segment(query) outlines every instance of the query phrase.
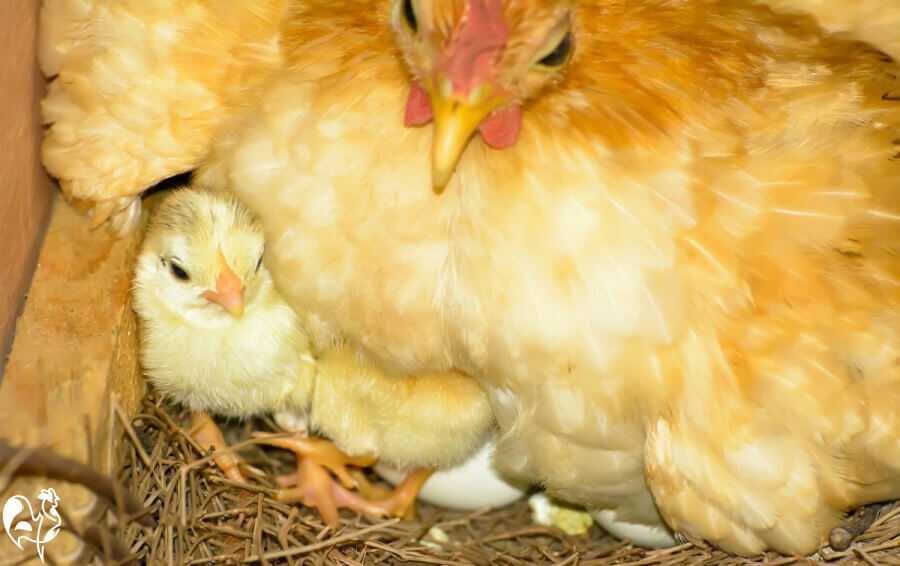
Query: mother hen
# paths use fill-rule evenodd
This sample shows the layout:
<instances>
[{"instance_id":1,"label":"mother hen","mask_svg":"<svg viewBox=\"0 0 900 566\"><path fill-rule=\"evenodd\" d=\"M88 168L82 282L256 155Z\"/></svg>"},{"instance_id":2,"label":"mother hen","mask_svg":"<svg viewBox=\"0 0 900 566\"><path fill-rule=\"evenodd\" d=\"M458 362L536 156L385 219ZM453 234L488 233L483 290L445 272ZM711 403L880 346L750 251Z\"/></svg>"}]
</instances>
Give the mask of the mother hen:
<instances>
[{"instance_id":1,"label":"mother hen","mask_svg":"<svg viewBox=\"0 0 900 566\"><path fill-rule=\"evenodd\" d=\"M769 547L785 552L810 552L849 506L900 496L900 161L900 70L890 58L866 45L825 35L810 19L784 17L748 2L725 1L403 0L368 11L363 2L300 3L285 25L287 67L260 94L257 106L220 143L202 181L230 185L261 215L271 240L279 285L305 315L321 348L344 341L377 366L395 374L461 369L485 386L504 436L495 458L503 468L572 501L616 509L621 519L651 524L664 520L675 532L747 555Z\"/></svg>"},{"instance_id":2,"label":"mother hen","mask_svg":"<svg viewBox=\"0 0 900 566\"><path fill-rule=\"evenodd\" d=\"M900 69L891 57L863 43L828 35L811 18L784 16L754 2L738 0L482 0L314 1L291 2L281 30L283 66L251 94L254 104L223 132L199 180L233 188L264 219L278 285L301 314L321 350L341 345L392 376L461 370L484 385L503 434L495 459L506 470L573 501L616 510L620 519L652 525L662 521L690 540L705 540L737 553L813 551L846 508L900 496Z\"/></svg>"}]
</instances>

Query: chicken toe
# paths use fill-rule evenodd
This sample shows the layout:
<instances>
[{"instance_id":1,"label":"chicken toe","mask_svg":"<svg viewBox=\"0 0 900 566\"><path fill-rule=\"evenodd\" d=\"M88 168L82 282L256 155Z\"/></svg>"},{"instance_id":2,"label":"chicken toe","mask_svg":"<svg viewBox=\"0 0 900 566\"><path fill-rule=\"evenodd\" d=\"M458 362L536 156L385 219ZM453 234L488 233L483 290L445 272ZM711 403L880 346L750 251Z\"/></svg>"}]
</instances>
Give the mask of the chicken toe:
<instances>
[{"instance_id":1,"label":"chicken toe","mask_svg":"<svg viewBox=\"0 0 900 566\"><path fill-rule=\"evenodd\" d=\"M385 515L391 515L410 519L414 518L415 504L418 495L428 478L434 473L434 469L419 469L412 472L386 497L370 502L374 509L380 510ZM379 488L370 485L368 489L372 491Z\"/></svg>"},{"instance_id":2,"label":"chicken toe","mask_svg":"<svg viewBox=\"0 0 900 566\"><path fill-rule=\"evenodd\" d=\"M356 511L372 519L377 519L390 514L376 502L371 502L347 488L329 474L326 466L318 462L316 457L309 457L298 454L298 469L295 486L282 489L276 497L280 501L291 503L299 502L307 506L315 507L324 521L330 525L338 521L338 509L342 507Z\"/></svg>"},{"instance_id":3,"label":"chicken toe","mask_svg":"<svg viewBox=\"0 0 900 566\"><path fill-rule=\"evenodd\" d=\"M435 471L430 469L419 469L411 472L393 491L370 482L362 470L351 469L350 473L357 483L356 488L361 495L387 514L399 516L408 519L413 519L415 509L414 505L419 493L427 480Z\"/></svg>"},{"instance_id":4,"label":"chicken toe","mask_svg":"<svg viewBox=\"0 0 900 566\"><path fill-rule=\"evenodd\" d=\"M296 473L278 478L278 482L283 488L276 498L286 502L298 502L317 509L325 522L331 524L338 520L338 509L342 507L356 511L375 520L390 513L377 502L371 502L350 490L358 486L355 475L348 466L358 468L371 466L375 462L374 458L367 456L350 457L345 454L329 441L320 438L300 436L282 437L277 435L257 434L256 438L262 438L261 443L290 450L297 454L298 469ZM337 477L337 482L329 473Z\"/></svg>"},{"instance_id":5,"label":"chicken toe","mask_svg":"<svg viewBox=\"0 0 900 566\"><path fill-rule=\"evenodd\" d=\"M321 438L302 436L286 437L262 433L253 436L262 439L260 443L293 451L297 454L299 458L311 459L334 474L340 481L343 486L351 489L356 487L357 483L348 470L347 466L366 467L373 465L376 459L369 456L356 456L352 457L345 454L331 442ZM300 470L296 476L287 476L281 479L280 483L288 485L292 477L299 481L301 472Z\"/></svg>"},{"instance_id":6,"label":"chicken toe","mask_svg":"<svg viewBox=\"0 0 900 566\"><path fill-rule=\"evenodd\" d=\"M205 449L212 449L214 453L213 460L229 480L245 482L245 476L241 469L242 466L246 466L236 454L226 451L228 446L220 430L208 413L204 412L191 412L191 421L190 436Z\"/></svg>"}]
</instances>

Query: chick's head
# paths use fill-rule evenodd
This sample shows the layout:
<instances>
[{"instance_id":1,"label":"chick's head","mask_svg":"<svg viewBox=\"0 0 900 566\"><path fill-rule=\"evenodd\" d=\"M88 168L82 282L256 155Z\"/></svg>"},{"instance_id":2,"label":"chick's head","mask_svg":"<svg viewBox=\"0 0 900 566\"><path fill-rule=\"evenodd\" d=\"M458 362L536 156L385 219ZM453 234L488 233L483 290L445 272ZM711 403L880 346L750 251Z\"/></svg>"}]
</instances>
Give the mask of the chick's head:
<instances>
[{"instance_id":1,"label":"chick's head","mask_svg":"<svg viewBox=\"0 0 900 566\"><path fill-rule=\"evenodd\" d=\"M406 125L419 125L434 121L434 134L432 164L432 183L438 189L447 183L463 150L477 129L489 147L503 148L514 144L519 134L523 104L563 78L574 50L574 3L561 0L397 0L393 6L392 25L398 46L412 72L413 81L406 107L405 120Z\"/></svg>"},{"instance_id":2,"label":"chick's head","mask_svg":"<svg viewBox=\"0 0 900 566\"><path fill-rule=\"evenodd\" d=\"M149 224L138 261L135 279L140 301L153 301L154 307L182 320L201 327L219 327L232 324L243 316L245 305L250 309L267 286L271 285L271 279L263 265L264 235L261 225L248 209L235 200L202 190L182 189L167 196Z\"/></svg>"}]
</instances>

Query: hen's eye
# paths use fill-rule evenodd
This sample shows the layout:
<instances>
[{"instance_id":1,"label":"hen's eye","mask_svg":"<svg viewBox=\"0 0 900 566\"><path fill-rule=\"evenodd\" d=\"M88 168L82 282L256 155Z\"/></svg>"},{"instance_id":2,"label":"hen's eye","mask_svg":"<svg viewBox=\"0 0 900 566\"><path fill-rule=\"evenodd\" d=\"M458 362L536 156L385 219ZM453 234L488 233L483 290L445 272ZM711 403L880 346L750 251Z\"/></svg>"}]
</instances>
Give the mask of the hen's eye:
<instances>
[{"instance_id":1,"label":"hen's eye","mask_svg":"<svg viewBox=\"0 0 900 566\"><path fill-rule=\"evenodd\" d=\"M185 282L189 280L189 276L187 272L181 267L174 262L170 262L170 270L173 276L177 279L181 281Z\"/></svg>"},{"instance_id":2,"label":"hen's eye","mask_svg":"<svg viewBox=\"0 0 900 566\"><path fill-rule=\"evenodd\" d=\"M402 0L402 14L405 22L414 33L417 32L418 25L413 5L412 0Z\"/></svg>"},{"instance_id":3,"label":"hen's eye","mask_svg":"<svg viewBox=\"0 0 900 566\"><path fill-rule=\"evenodd\" d=\"M538 64L550 67L554 67L562 65L567 60L571 47L571 33L567 32L554 49L538 61Z\"/></svg>"}]
</instances>

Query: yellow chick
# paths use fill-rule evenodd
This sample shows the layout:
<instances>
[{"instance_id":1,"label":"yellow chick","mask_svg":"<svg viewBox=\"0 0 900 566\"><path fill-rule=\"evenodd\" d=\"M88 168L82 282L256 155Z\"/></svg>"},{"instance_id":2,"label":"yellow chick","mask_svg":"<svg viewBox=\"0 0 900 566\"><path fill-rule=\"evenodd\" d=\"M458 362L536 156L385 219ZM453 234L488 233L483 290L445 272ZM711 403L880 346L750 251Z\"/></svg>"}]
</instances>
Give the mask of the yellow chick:
<instances>
[{"instance_id":1,"label":"yellow chick","mask_svg":"<svg viewBox=\"0 0 900 566\"><path fill-rule=\"evenodd\" d=\"M150 382L160 391L195 411L211 411L224 416L243 417L269 410L305 410L315 375L315 360L311 352L308 336L298 317L280 295L262 261L264 238L262 227L249 211L236 201L202 190L177 190L167 197L150 223L137 264L134 282L135 309L142 324L140 357Z\"/></svg>"},{"instance_id":2,"label":"yellow chick","mask_svg":"<svg viewBox=\"0 0 900 566\"><path fill-rule=\"evenodd\" d=\"M267 411L281 412L277 419L284 423L307 409L316 369L307 334L297 315L280 296L263 262L264 234L261 226L251 213L237 201L203 190L181 189L167 196L150 222L137 262L133 290L135 309L141 323L140 356L147 377L157 390L191 409L194 436L206 445L224 447L224 441L206 412L240 418ZM241 479L238 467L226 459L217 462L232 479Z\"/></svg>"}]
</instances>

